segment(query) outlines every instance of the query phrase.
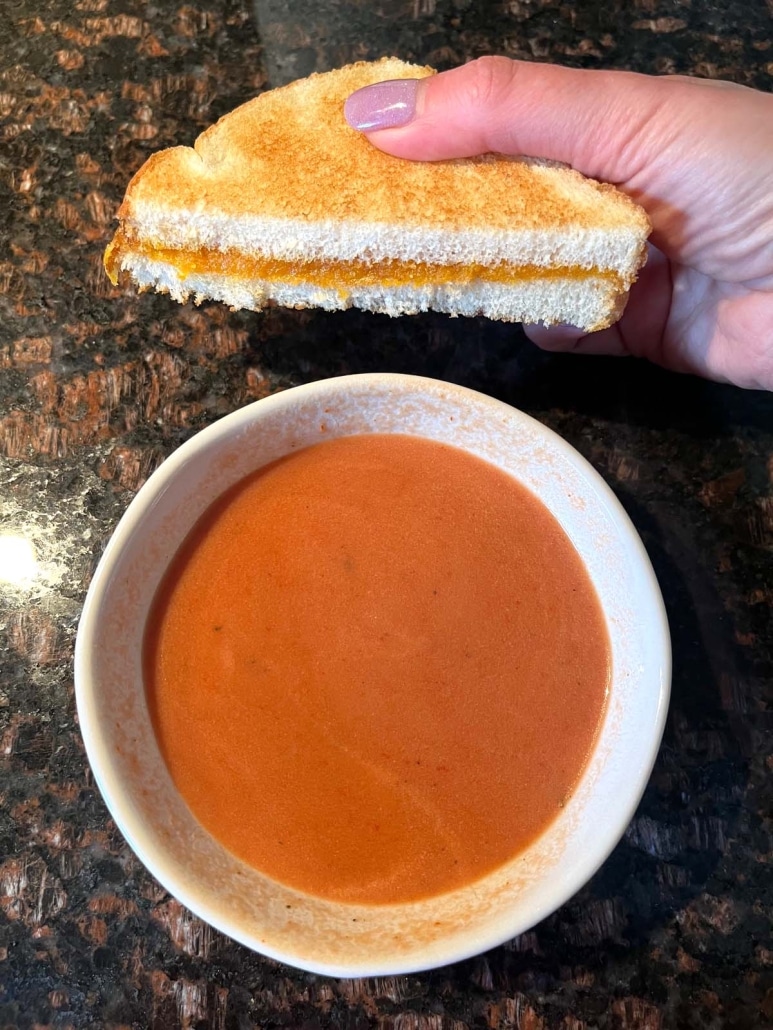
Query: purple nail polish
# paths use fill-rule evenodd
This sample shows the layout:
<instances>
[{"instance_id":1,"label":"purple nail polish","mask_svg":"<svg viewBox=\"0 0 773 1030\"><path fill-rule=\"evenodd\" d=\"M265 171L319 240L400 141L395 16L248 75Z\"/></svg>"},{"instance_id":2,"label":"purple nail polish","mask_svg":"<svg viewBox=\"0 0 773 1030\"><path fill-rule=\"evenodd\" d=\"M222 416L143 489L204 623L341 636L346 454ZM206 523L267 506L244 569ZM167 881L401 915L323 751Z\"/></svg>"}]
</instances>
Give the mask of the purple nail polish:
<instances>
[{"instance_id":1,"label":"purple nail polish","mask_svg":"<svg viewBox=\"0 0 773 1030\"><path fill-rule=\"evenodd\" d=\"M349 96L345 103L344 116L351 127L360 131L367 132L402 126L414 119L418 81L413 79L383 81L364 87Z\"/></svg>"}]
</instances>

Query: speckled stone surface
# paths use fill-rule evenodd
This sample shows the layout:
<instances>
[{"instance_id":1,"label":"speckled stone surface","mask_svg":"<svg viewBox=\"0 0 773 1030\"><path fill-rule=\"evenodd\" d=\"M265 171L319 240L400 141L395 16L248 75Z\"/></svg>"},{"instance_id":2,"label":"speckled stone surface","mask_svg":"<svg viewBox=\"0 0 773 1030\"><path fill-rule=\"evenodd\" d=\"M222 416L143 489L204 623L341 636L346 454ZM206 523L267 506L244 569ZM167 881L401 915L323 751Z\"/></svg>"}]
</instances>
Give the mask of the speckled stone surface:
<instances>
[{"instance_id":1,"label":"speckled stone surface","mask_svg":"<svg viewBox=\"0 0 773 1030\"><path fill-rule=\"evenodd\" d=\"M0 533L32 541L40 564L37 579L0 586L0 1027L223 1028L274 1027L419 1030L648 1028L755 1028L773 1024L773 399L673 376L635 362L541 355L513 327L430 316L392 321L359 313L290 312L235 314L215 305L195 308L109 286L100 259L127 180L151 151L168 144L189 143L205 125L266 86L354 59L388 53L446 66L489 52L578 64L721 76L769 90L773 68L771 0L500 0L296 0L206 0L196 6L126 0L5 0L0 13ZM105 811L86 764L73 706L73 647L80 607L96 562L123 509L149 473L191 433L250 400L310 379L364 370L407 370L460 382L512 402L555 428L586 455L617 492L644 538L662 585L672 625L675 664L672 708L651 784L624 839L589 885L557 914L502 949L425 975L367 981L328 980L267 962L210 930L158 886L131 853Z\"/></svg>"}]
</instances>

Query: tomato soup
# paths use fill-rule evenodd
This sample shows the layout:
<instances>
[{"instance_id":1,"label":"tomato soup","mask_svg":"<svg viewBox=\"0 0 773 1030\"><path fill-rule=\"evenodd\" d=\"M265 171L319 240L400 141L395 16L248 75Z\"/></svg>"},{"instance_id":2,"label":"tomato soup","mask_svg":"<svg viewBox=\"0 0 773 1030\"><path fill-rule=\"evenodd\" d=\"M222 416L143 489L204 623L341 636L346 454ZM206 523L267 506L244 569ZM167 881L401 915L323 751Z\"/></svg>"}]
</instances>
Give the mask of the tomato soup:
<instances>
[{"instance_id":1,"label":"tomato soup","mask_svg":"<svg viewBox=\"0 0 773 1030\"><path fill-rule=\"evenodd\" d=\"M179 551L157 594L148 624L143 655L149 707L162 754L179 791L200 823L231 852L279 882L320 897L366 904L414 901L467 885L510 860L548 827L572 793L590 754L602 718L610 673L610 651L604 618L592 584L567 535L540 501L505 472L454 447L411 436L371 434L331 440L293 454L244 479L205 512Z\"/></svg>"}]
</instances>

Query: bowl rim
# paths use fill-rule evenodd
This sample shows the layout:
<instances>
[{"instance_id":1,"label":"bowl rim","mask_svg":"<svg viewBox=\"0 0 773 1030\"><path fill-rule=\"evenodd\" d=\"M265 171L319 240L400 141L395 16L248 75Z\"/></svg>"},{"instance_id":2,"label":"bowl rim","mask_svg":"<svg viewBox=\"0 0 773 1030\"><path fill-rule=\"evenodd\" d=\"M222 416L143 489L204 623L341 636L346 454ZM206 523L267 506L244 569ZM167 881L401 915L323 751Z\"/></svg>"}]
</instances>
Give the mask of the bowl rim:
<instances>
[{"instance_id":1,"label":"bowl rim","mask_svg":"<svg viewBox=\"0 0 773 1030\"><path fill-rule=\"evenodd\" d=\"M661 745L670 698L672 655L667 615L660 588L644 544L619 499L599 473L566 439L537 419L500 400L459 385L427 377L396 373L361 373L318 380L275 393L237 409L195 433L170 454L139 489L116 524L98 563L85 598L76 636L74 677L78 720L92 774L108 810L126 842L151 875L173 896L207 924L257 953L286 964L320 975L348 978L416 973L467 959L498 946L534 926L559 909L590 880L618 844L637 809L647 785ZM526 926L511 925L505 932L493 923L488 930L445 950L440 958L433 954L411 961L385 958L381 963L352 961L341 963L312 960L261 940L258 927L250 931L239 920L194 894L175 876L173 864L145 845L135 834L128 792L111 789L103 731L92 698L96 696L97 684L91 662L100 603L117 561L152 504L196 454L270 413L324 391L345 394L353 387L384 386L419 394L423 389L446 392L491 407L492 416L516 417L529 424L590 483L626 540L626 546L640 569L650 601L652 625L648 627L652 646L660 654L655 720L646 728L649 744L632 780L626 801L599 833L599 847L590 861L582 854L565 884L536 908L537 918L530 917ZM423 949L434 953L444 949L435 942Z\"/></svg>"}]
</instances>

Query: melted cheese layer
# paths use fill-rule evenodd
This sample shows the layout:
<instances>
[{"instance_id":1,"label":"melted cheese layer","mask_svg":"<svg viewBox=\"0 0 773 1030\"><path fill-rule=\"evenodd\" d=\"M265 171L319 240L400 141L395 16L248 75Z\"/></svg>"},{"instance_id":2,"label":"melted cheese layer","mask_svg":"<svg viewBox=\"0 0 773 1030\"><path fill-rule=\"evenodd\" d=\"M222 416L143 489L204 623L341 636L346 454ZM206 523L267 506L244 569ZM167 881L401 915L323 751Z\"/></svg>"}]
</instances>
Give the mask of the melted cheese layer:
<instances>
[{"instance_id":1,"label":"melted cheese layer","mask_svg":"<svg viewBox=\"0 0 773 1030\"><path fill-rule=\"evenodd\" d=\"M457 285L462 286L475 282L514 284L541 279L606 280L622 291L627 286L615 271L564 265L551 267L528 265L438 264L396 260L369 262L363 260L341 261L293 261L244 254L236 250L186 249L167 248L131 238L120 228L105 252L105 268L112 283L117 284L125 256L132 254L167 264L175 269L181 281L194 274L221 275L246 281L260 280L294 285L313 284L321 288L342 289L378 286L389 288L408 286Z\"/></svg>"}]
</instances>

